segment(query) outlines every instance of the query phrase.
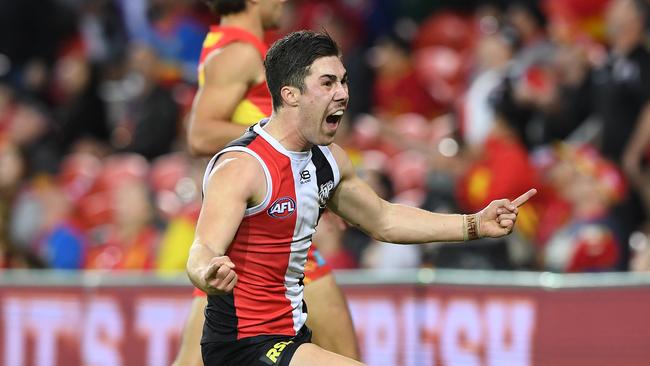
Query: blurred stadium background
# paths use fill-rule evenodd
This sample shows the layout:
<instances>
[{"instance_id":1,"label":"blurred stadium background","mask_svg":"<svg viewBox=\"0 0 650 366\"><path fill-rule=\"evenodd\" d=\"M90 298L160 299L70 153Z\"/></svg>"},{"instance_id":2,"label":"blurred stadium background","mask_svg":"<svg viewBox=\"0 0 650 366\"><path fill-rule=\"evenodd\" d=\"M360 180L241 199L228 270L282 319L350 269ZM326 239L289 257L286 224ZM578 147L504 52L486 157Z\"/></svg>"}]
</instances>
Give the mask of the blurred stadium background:
<instances>
[{"instance_id":1,"label":"blurred stadium background","mask_svg":"<svg viewBox=\"0 0 650 366\"><path fill-rule=\"evenodd\" d=\"M362 176L386 199L441 212L475 212L495 198L514 198L532 186L541 192L522 210L514 234L503 240L482 240L465 245L441 244L408 247L375 242L328 213L322 218L316 240L348 295L364 358L369 365L650 365L650 220L650 70L648 0L455 0L290 0L282 29L267 36L270 42L288 31L305 28L327 30L341 44L350 78L351 104L337 142L346 148ZM0 365L169 365L179 343L179 335L190 301L191 287L183 272L200 202L200 181L205 162L187 154L184 125L196 88L196 69L203 38L214 19L200 0L0 0Z\"/></svg>"}]
</instances>

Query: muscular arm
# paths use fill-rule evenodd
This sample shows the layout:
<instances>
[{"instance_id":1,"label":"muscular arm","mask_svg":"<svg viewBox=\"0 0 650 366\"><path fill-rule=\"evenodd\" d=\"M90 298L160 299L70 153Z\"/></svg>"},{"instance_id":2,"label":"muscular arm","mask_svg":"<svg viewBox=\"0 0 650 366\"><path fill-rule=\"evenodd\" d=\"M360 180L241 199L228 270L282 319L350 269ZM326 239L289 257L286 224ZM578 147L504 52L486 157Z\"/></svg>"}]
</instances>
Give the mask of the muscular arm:
<instances>
[{"instance_id":1,"label":"muscular arm","mask_svg":"<svg viewBox=\"0 0 650 366\"><path fill-rule=\"evenodd\" d=\"M356 226L377 240L393 243L427 243L437 241L462 241L464 237L463 222L463 215L434 213L417 208L388 202L382 199L362 180L357 176L349 159L341 148L332 143L331 148L341 172L341 180L333 196L328 205L332 210L351 224ZM481 222L479 235L484 236L496 237L508 234L514 225L517 213L517 207L537 192L532 190L511 202L506 199L494 201L479 213Z\"/></svg>"},{"instance_id":2,"label":"muscular arm","mask_svg":"<svg viewBox=\"0 0 650 366\"><path fill-rule=\"evenodd\" d=\"M341 180L329 204L329 208L351 224L358 227L376 240L393 243L426 243L436 241L459 241L463 239L462 216L438 214L416 208L388 202L380 198L361 178L357 176L351 163L341 148L333 144L331 148L335 156L341 172Z\"/></svg>"},{"instance_id":3,"label":"muscular arm","mask_svg":"<svg viewBox=\"0 0 650 366\"><path fill-rule=\"evenodd\" d=\"M190 250L187 266L187 273L194 285L209 294L220 294L228 291L227 285L214 280L223 280L234 267L225 254L235 235L243 217L246 209L249 205L255 205L262 201L266 188L264 174L260 165L252 156L241 152L230 152L222 156L212 172L208 182L200 215L197 224L195 238Z\"/></svg>"},{"instance_id":4,"label":"muscular arm","mask_svg":"<svg viewBox=\"0 0 650 366\"><path fill-rule=\"evenodd\" d=\"M263 64L259 53L252 45L244 43L232 43L216 53L209 55L203 66L205 79L203 84L198 90L194 100L190 116L187 136L189 149L193 155L212 155L223 148L226 144L240 136L245 131L245 126L232 123L231 119L237 105L244 97L251 86L263 80Z\"/></svg>"}]
</instances>

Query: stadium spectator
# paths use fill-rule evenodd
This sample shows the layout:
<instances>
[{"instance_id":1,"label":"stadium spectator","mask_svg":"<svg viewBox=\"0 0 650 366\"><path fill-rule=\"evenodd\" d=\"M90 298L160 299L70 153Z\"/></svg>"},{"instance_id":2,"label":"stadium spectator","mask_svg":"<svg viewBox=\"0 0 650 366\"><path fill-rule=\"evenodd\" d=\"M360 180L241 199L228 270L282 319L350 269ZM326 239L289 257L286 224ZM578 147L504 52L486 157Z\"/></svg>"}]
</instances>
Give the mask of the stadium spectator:
<instances>
[{"instance_id":1,"label":"stadium spectator","mask_svg":"<svg viewBox=\"0 0 650 366\"><path fill-rule=\"evenodd\" d=\"M471 147L478 148L482 146L494 124L494 112L489 103L489 96L495 88L501 84L513 55L517 48L517 37L509 27L491 34L482 34L478 42L475 56L476 70L476 76L470 83L464 98L462 109L462 124L463 142Z\"/></svg>"},{"instance_id":2,"label":"stadium spectator","mask_svg":"<svg viewBox=\"0 0 650 366\"><path fill-rule=\"evenodd\" d=\"M57 142L60 154L64 155L84 145L95 145L94 149L98 151L107 151L109 147L110 129L108 123L107 108L100 96L100 74L99 65L90 65L82 51L72 51L57 61L53 75L58 109L55 109Z\"/></svg>"},{"instance_id":3,"label":"stadium spectator","mask_svg":"<svg viewBox=\"0 0 650 366\"><path fill-rule=\"evenodd\" d=\"M377 40L368 57L376 73L373 89L374 108L373 113L382 118L391 118L404 113L417 113L429 118L435 117L443 112L442 106L435 102L416 74L413 63L410 41L400 38L397 34L382 36Z\"/></svg>"},{"instance_id":4,"label":"stadium spectator","mask_svg":"<svg viewBox=\"0 0 650 366\"><path fill-rule=\"evenodd\" d=\"M105 164L102 174L98 179L98 184L106 189L108 204L111 211L110 221L93 229L92 241L85 264L85 269L124 270L151 270L155 268L155 261L159 243L159 231L154 222L154 212L146 180L148 166L141 156L135 155L124 155L113 158Z\"/></svg>"},{"instance_id":5,"label":"stadium spectator","mask_svg":"<svg viewBox=\"0 0 650 366\"><path fill-rule=\"evenodd\" d=\"M620 230L620 224L615 216L611 215L611 207L626 195L626 186L622 175L612 163L603 159L593 147L563 144L556 147L557 159L548 173L552 178L551 188L555 189L563 199L571 205L570 219L562 226L558 228L545 246L545 268L555 271L566 272L609 271L616 269L626 241Z\"/></svg>"},{"instance_id":6,"label":"stadium spectator","mask_svg":"<svg viewBox=\"0 0 650 366\"><path fill-rule=\"evenodd\" d=\"M637 190L643 186L641 172L648 167L644 162L644 157L650 145L650 54L644 44L645 21L648 13L646 3L634 0L613 0L608 9L606 17L608 42L610 47L610 53L605 65L595 73L595 89L597 93L595 102L596 112L602 123L602 131L600 149L603 155L621 166L631 184L630 193L625 200L615 207L613 214L620 219L624 226L623 231L626 238L648 218ZM621 268L625 268L629 260L628 246L624 244Z\"/></svg>"},{"instance_id":7,"label":"stadium spectator","mask_svg":"<svg viewBox=\"0 0 650 366\"><path fill-rule=\"evenodd\" d=\"M136 43L130 46L127 62L129 71L127 77L132 87L130 98L127 102L126 110L118 124L112 131L112 142L117 151L140 154L150 160L170 152L177 137L179 129L179 108L172 96L170 91L160 84L159 73L160 59L153 49L143 43Z\"/></svg>"},{"instance_id":8,"label":"stadium spectator","mask_svg":"<svg viewBox=\"0 0 650 366\"><path fill-rule=\"evenodd\" d=\"M27 262L30 252L16 245L11 235L11 222L15 217L13 213L14 204L21 188L21 181L24 177L26 170L24 159L19 150L0 134L0 166L2 166L2 175L0 175L0 269L5 268L12 268L27 267Z\"/></svg>"}]
</instances>

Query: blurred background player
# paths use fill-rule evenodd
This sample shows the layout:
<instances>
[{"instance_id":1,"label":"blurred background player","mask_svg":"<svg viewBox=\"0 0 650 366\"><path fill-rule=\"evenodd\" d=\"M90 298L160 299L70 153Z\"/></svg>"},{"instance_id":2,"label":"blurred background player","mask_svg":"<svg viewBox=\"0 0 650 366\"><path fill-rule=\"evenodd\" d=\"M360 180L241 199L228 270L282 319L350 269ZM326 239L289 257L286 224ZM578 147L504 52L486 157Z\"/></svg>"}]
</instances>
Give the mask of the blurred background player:
<instances>
[{"instance_id":1,"label":"blurred background player","mask_svg":"<svg viewBox=\"0 0 650 366\"><path fill-rule=\"evenodd\" d=\"M207 5L220 17L220 24L211 28L205 39L199 65L199 89L195 98L189 122L188 143L191 153L201 156L211 156L223 148L226 144L242 135L246 127L272 114L271 98L265 81L263 61L268 46L263 42L264 32L269 29L277 28L281 19L284 0L206 0ZM309 305L309 327L313 330L315 343L326 349L359 360L357 342L348 308L342 293L335 281L330 270L320 255L312 246L305 269L305 300ZM183 333L181 347L175 365L201 365L200 341L204 320L204 310L207 303L205 294L196 289L189 317Z\"/></svg>"}]
</instances>

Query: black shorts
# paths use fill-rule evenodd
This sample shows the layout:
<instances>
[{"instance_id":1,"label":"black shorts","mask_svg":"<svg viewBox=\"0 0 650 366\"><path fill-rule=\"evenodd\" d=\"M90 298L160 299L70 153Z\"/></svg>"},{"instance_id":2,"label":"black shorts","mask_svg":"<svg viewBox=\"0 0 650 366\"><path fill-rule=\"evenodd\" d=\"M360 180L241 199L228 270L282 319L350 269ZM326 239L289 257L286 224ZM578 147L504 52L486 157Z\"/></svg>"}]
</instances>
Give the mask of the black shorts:
<instances>
[{"instance_id":1,"label":"black shorts","mask_svg":"<svg viewBox=\"0 0 650 366\"><path fill-rule=\"evenodd\" d=\"M203 362L205 366L288 366L297 348L302 344L311 342L311 331L307 326L303 326L296 336L292 337L288 336L265 335L252 337L230 342L209 342L201 344Z\"/></svg>"}]
</instances>

